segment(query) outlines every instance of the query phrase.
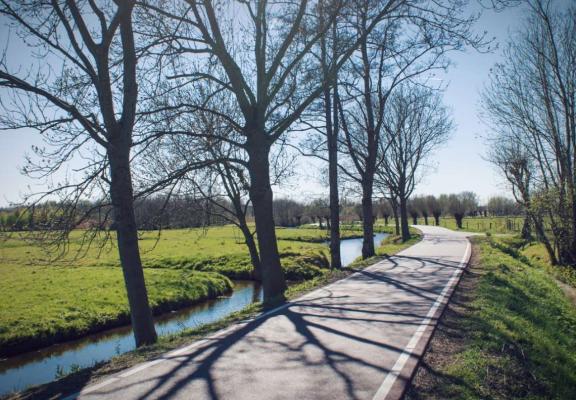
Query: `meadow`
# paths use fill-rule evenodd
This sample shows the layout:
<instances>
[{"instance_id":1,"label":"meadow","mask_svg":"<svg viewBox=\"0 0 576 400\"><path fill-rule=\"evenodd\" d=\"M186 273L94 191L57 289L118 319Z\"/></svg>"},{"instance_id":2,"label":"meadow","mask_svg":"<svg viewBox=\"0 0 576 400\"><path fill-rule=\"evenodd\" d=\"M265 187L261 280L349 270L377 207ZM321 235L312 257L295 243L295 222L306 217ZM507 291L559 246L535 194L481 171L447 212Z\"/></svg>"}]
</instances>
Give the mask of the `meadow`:
<instances>
[{"instance_id":1,"label":"meadow","mask_svg":"<svg viewBox=\"0 0 576 400\"><path fill-rule=\"evenodd\" d=\"M489 232L493 234L517 234L521 232L524 219L523 217L509 216L504 217L465 217L462 223L462 231L475 232ZM455 230L459 230L456 225L456 221L453 217L445 216L440 217L440 226ZM424 219L420 217L418 221L420 224L424 224ZM434 220L433 218L429 218L429 224L433 224Z\"/></svg>"},{"instance_id":2,"label":"meadow","mask_svg":"<svg viewBox=\"0 0 576 400\"><path fill-rule=\"evenodd\" d=\"M82 336L89 333L129 323L129 315L122 274L114 241L95 241L88 249L83 244L83 232L73 232L67 253L61 257L39 245L26 239L24 234L15 233L0 243L0 318L0 355L6 355ZM250 279L251 263L241 233L232 225L206 229L168 230L160 232L141 232L140 242L144 268L152 309L157 314L184 307L203 300L220 296L232 290L232 279ZM298 229L278 228L278 243L287 280L301 281L321 276L329 265L327 246L322 243L327 239L327 231L316 229ZM343 237L359 237L359 231L347 230Z\"/></svg>"}]
</instances>

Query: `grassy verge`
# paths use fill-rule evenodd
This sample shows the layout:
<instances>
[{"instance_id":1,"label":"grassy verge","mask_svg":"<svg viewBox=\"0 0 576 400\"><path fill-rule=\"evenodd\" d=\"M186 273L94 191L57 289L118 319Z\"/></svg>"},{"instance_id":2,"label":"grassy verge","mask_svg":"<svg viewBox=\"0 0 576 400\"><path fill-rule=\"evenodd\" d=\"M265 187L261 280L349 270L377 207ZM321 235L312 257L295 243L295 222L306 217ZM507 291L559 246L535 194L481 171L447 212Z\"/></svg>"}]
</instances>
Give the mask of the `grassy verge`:
<instances>
[{"instance_id":1,"label":"grassy verge","mask_svg":"<svg viewBox=\"0 0 576 400\"><path fill-rule=\"evenodd\" d=\"M573 287L576 287L576 268L569 266L563 266L559 265L555 266L551 265L550 260L543 244L536 242L525 243L525 242L518 241L509 245L518 250L519 253L528 259L531 264L541 267L561 281Z\"/></svg>"},{"instance_id":2,"label":"grassy verge","mask_svg":"<svg viewBox=\"0 0 576 400\"><path fill-rule=\"evenodd\" d=\"M104 377L130 367L134 365L157 357L171 350L188 344L233 324L251 318L255 317L273 305L265 306L260 303L255 303L239 311L234 313L214 323L205 325L192 329L182 331L177 334L160 337L158 343L117 356L106 362L71 373L54 382L29 389L25 391L7 396L6 399L17 400L39 398L53 398L74 392L91 383L98 381ZM402 243L395 237L387 238L377 250L380 255L361 263L356 263L351 267L340 270L333 270L323 269L322 274L305 281L291 285L286 294L288 301L297 298L308 292L348 276L359 268L366 267L381 259L386 255L392 255L404 249L420 240L420 235L416 235L410 242Z\"/></svg>"},{"instance_id":3,"label":"grassy verge","mask_svg":"<svg viewBox=\"0 0 576 400\"><path fill-rule=\"evenodd\" d=\"M444 316L409 390L407 399L443 399L447 398L470 399L507 399L518 398L541 399L563 399L576 398L576 310L547 271L531 264L503 241L476 239L473 252L474 260L470 270L464 276L447 311Z\"/></svg>"}]
</instances>

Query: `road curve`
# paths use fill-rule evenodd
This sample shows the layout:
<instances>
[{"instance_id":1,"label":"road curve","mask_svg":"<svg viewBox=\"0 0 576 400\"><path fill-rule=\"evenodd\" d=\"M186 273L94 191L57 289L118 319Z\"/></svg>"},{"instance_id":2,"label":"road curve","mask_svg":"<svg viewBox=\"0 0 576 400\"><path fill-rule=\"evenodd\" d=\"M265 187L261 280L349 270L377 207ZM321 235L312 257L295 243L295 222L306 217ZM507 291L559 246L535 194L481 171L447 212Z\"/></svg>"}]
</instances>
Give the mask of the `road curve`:
<instances>
[{"instance_id":1,"label":"road curve","mask_svg":"<svg viewBox=\"0 0 576 400\"><path fill-rule=\"evenodd\" d=\"M356 273L347 278L317 290L258 318L235 325L203 340L171 352L156 360L139 365L108 378L97 384L85 387L82 392L70 397L89 400L104 399L318 399L399 399L424 350L438 318L470 256L470 244L464 234L437 227L417 226L424 234L423 240L395 256Z\"/></svg>"}]
</instances>

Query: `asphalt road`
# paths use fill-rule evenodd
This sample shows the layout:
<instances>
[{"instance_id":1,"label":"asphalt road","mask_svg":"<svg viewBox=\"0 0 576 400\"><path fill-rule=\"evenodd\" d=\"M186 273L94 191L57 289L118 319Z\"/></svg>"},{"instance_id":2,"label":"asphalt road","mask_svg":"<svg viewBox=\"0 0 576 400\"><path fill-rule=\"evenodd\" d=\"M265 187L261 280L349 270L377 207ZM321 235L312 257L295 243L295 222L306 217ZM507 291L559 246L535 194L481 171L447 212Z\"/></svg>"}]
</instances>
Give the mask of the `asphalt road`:
<instances>
[{"instance_id":1,"label":"asphalt road","mask_svg":"<svg viewBox=\"0 0 576 400\"><path fill-rule=\"evenodd\" d=\"M345 279L315 291L259 318L235 325L204 340L171 352L159 359L134 367L86 388L74 397L88 400L103 399L302 399L392 399L400 397L425 347L440 314L470 256L470 244L463 234L436 227L419 226L425 235L422 241L388 260L376 264Z\"/></svg>"}]
</instances>

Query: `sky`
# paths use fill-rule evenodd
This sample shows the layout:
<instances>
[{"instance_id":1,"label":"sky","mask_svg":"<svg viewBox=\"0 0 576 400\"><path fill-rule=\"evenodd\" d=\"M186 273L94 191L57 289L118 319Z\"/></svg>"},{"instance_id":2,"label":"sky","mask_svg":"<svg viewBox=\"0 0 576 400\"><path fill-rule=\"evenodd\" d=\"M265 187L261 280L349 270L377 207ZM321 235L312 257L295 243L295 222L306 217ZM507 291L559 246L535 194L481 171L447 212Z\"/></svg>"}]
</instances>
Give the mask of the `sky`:
<instances>
[{"instance_id":1,"label":"sky","mask_svg":"<svg viewBox=\"0 0 576 400\"><path fill-rule=\"evenodd\" d=\"M493 195L507 195L506 185L489 163L482 158L486 154L485 137L488 131L478 117L480 92L487 79L491 67L502 58L500 50L511 32L519 28L523 21L525 9L519 6L499 12L485 10L475 29L480 32L486 31L487 37L494 38L494 44L499 44L501 48L487 54L468 49L459 53L452 53L451 57L454 64L443 78L447 88L443 101L452 111L456 128L451 139L448 143L431 155L430 160L433 166L416 189L417 194L429 194L454 193L467 190L475 191L483 202ZM20 174L26 154L30 154L31 145L41 144L34 132L23 130L18 131L0 131L0 207L19 201L25 193L40 189L44 186L45 182L32 180ZM304 171L274 190L277 197L286 197L304 201L327 194L327 188L317 177L318 173L309 173L317 170L318 164L301 159L298 170ZM0 26L0 34L5 35L7 31L6 26Z\"/></svg>"}]
</instances>

